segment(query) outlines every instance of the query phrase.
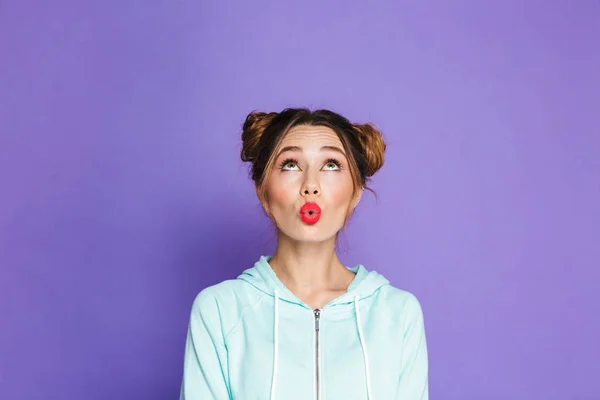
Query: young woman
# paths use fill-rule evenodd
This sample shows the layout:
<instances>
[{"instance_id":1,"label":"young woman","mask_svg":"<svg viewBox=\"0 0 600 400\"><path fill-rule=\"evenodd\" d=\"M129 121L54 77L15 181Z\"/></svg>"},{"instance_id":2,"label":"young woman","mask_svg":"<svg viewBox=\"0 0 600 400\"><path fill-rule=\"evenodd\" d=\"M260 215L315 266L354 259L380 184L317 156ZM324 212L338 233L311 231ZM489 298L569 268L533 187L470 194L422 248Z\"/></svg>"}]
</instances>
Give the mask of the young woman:
<instances>
[{"instance_id":1,"label":"young woman","mask_svg":"<svg viewBox=\"0 0 600 400\"><path fill-rule=\"evenodd\" d=\"M186 344L180 400L234 399L239 400L355 400L428 400L428 362L422 310L414 295L394 287L383 276L360 265L350 268L345 267L336 255L335 246L338 234L359 202L367 181L383 164L385 146L381 134L370 124L352 124L345 118L328 110L287 109L279 113L250 113L243 126L241 159L250 163L258 197L278 231L276 250L272 256L264 256L236 279L226 281L201 291L193 303Z\"/></svg>"}]
</instances>

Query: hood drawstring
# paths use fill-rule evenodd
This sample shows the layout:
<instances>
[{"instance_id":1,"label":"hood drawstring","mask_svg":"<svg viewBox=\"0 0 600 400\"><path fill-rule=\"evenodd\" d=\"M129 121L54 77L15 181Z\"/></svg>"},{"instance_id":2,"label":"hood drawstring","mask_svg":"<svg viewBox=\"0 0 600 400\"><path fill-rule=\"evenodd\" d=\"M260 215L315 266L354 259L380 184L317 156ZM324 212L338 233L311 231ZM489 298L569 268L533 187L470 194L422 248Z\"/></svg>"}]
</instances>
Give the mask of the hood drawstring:
<instances>
[{"instance_id":1,"label":"hood drawstring","mask_svg":"<svg viewBox=\"0 0 600 400\"><path fill-rule=\"evenodd\" d=\"M276 381L277 377L279 349L278 333L279 329L279 294L277 290L275 290L274 297L274 333L273 372L270 399L274 400L275 398ZM365 371L367 391L367 400L373 400L371 389L370 369L369 362L368 353L363 331L360 313L359 302L358 296L354 296L354 301L357 327L362 350L365 367Z\"/></svg>"},{"instance_id":2,"label":"hood drawstring","mask_svg":"<svg viewBox=\"0 0 600 400\"><path fill-rule=\"evenodd\" d=\"M274 313L274 340L273 363L273 372L270 399L273 400L275 399L275 395L276 383L278 364L278 351L279 345L278 341L279 319L279 294L276 289L274 295L275 296Z\"/></svg>"},{"instance_id":3,"label":"hood drawstring","mask_svg":"<svg viewBox=\"0 0 600 400\"><path fill-rule=\"evenodd\" d=\"M362 348L365 367L366 382L367 390L367 400L373 400L371 392L371 386L370 373L368 353L364 336L360 315L359 300L358 296L355 296L354 299L356 318L358 332L361 345Z\"/></svg>"}]
</instances>

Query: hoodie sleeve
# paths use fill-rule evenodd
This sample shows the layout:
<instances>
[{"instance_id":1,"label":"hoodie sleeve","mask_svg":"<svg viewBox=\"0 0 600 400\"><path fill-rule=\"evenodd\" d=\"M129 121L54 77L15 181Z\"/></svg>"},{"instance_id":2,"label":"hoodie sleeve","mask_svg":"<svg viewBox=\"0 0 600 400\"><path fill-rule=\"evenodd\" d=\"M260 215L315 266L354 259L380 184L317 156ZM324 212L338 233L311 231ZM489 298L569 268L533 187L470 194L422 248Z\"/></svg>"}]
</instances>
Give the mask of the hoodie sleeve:
<instances>
[{"instance_id":1,"label":"hoodie sleeve","mask_svg":"<svg viewBox=\"0 0 600 400\"><path fill-rule=\"evenodd\" d=\"M183 376L180 394L180 400L230 399L228 385L226 352L217 302L214 297L201 292L195 300L192 309L188 329L185 348Z\"/></svg>"},{"instance_id":2,"label":"hoodie sleeve","mask_svg":"<svg viewBox=\"0 0 600 400\"><path fill-rule=\"evenodd\" d=\"M406 305L406 314L405 327L403 339L403 354L401 362L401 373L397 395L397 399L428 400L428 357L423 315L422 309L419 302L414 295L411 295Z\"/></svg>"}]
</instances>

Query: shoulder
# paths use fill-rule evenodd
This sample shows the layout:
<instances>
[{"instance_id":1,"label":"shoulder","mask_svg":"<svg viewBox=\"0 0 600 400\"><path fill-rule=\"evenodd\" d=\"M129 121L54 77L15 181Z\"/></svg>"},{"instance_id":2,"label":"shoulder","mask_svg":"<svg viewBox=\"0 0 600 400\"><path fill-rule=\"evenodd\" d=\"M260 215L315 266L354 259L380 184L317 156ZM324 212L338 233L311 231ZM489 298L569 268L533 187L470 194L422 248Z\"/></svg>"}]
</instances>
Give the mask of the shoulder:
<instances>
[{"instance_id":1,"label":"shoulder","mask_svg":"<svg viewBox=\"0 0 600 400\"><path fill-rule=\"evenodd\" d=\"M225 331L234 325L243 313L248 309L252 309L261 299L255 290L249 290L248 284L240 280L226 280L214 285L207 287L199 292L196 296L192 304L191 310L192 318L199 317L206 322L211 321L220 323Z\"/></svg>"},{"instance_id":2,"label":"shoulder","mask_svg":"<svg viewBox=\"0 0 600 400\"><path fill-rule=\"evenodd\" d=\"M423 319L423 311L421 303L417 296L411 292L396 287L391 285L386 285L380 289L378 302L384 307L392 319L401 319L406 321Z\"/></svg>"},{"instance_id":3,"label":"shoulder","mask_svg":"<svg viewBox=\"0 0 600 400\"><path fill-rule=\"evenodd\" d=\"M213 301L217 299L228 299L226 298L237 291L240 287L244 283L236 279L228 279L207 287L201 290L197 295L193 303L202 303L206 301Z\"/></svg>"},{"instance_id":4,"label":"shoulder","mask_svg":"<svg viewBox=\"0 0 600 400\"><path fill-rule=\"evenodd\" d=\"M195 298L192 305L192 310L200 311L215 308L226 308L241 303L251 302L253 298L247 290L247 284L239 280L233 279L231 280L226 280L211 286L205 288L198 293Z\"/></svg>"}]
</instances>

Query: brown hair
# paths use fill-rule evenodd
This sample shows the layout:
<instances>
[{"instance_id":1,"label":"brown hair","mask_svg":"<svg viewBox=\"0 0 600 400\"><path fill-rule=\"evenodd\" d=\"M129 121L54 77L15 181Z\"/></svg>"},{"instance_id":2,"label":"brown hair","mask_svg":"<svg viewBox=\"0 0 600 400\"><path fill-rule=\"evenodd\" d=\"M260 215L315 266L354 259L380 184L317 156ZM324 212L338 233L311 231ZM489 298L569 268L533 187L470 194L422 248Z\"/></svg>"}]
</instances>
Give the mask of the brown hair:
<instances>
[{"instance_id":1,"label":"brown hair","mask_svg":"<svg viewBox=\"0 0 600 400\"><path fill-rule=\"evenodd\" d=\"M354 195L359 187L369 190L366 186L367 181L383 166L386 146L380 133L372 124L354 124L344 117L334 112L324 109L313 111L303 108L288 108L279 113L250 112L243 125L241 157L242 161L252 163L251 176L256 186L260 202L266 205L265 181L270 172L275 161L276 152L285 134L292 128L299 125L324 126L333 130L341 141L348 158L350 172L354 183Z\"/></svg>"}]
</instances>

